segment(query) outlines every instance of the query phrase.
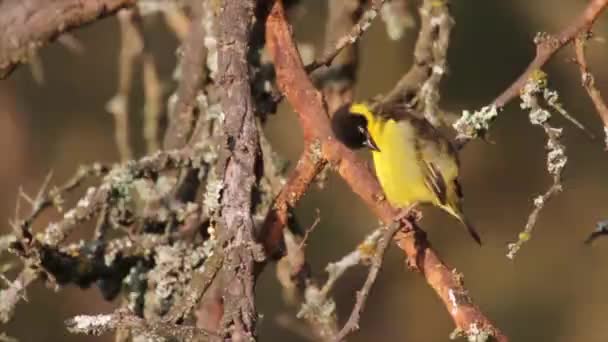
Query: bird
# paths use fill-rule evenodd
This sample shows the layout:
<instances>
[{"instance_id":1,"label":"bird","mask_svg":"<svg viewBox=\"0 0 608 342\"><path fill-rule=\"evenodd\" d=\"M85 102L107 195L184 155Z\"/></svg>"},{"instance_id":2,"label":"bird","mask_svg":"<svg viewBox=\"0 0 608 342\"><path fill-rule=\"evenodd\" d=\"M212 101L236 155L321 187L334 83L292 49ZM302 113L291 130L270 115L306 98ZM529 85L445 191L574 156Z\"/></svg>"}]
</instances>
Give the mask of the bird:
<instances>
[{"instance_id":1,"label":"bird","mask_svg":"<svg viewBox=\"0 0 608 342\"><path fill-rule=\"evenodd\" d=\"M421 204L430 204L440 208L459 220L476 242L481 245L480 236L464 214L462 206L463 200L462 188L459 181L459 163L458 154L453 144L426 120L416 116L405 105L397 103L388 103L377 105L361 102L355 102L344 105L335 111L331 119L331 128L337 140L352 150L364 148L371 150L376 174L389 203L396 208L405 209Z\"/></svg>"}]
</instances>

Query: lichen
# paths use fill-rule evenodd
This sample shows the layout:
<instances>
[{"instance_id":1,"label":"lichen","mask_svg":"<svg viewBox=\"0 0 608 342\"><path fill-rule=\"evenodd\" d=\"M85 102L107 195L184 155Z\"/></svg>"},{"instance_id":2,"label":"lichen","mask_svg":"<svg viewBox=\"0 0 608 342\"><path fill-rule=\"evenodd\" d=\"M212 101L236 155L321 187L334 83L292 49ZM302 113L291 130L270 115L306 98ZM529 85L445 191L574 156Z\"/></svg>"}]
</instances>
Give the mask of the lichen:
<instances>
[{"instance_id":1,"label":"lichen","mask_svg":"<svg viewBox=\"0 0 608 342\"><path fill-rule=\"evenodd\" d=\"M460 138L474 139L487 131L491 122L498 116L498 110L496 106L486 106L477 111L471 112L467 110L463 110L461 117L453 124L454 129L457 131Z\"/></svg>"}]
</instances>

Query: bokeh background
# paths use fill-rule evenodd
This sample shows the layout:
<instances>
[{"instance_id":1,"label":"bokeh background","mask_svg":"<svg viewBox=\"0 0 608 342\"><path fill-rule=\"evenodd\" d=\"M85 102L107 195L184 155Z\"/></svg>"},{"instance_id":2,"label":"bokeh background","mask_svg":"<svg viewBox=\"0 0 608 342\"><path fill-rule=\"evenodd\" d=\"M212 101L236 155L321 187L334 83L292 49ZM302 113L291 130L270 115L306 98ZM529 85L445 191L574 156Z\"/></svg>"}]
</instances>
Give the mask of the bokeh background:
<instances>
[{"instance_id":1,"label":"bokeh background","mask_svg":"<svg viewBox=\"0 0 608 342\"><path fill-rule=\"evenodd\" d=\"M465 283L477 304L515 341L608 341L608 237L589 247L581 243L601 219L608 219L608 154L603 151L601 122L582 87L577 66L570 62L574 50L567 46L546 66L551 87L558 90L566 109L600 138L594 141L558 116L554 124L565 127L564 139L569 159L564 175L565 191L549 203L539 219L532 239L512 262L505 257L507 243L516 238L532 208L532 198L545 191L551 181L545 170L544 132L530 124L516 102L508 106L490 131L493 144L473 142L462 151L463 185L467 196L465 209L480 231L485 243L483 247L476 246L454 220L435 209L426 209L423 224L437 250L449 264L465 274ZM74 32L86 50L79 56L54 43L41 51L45 82L37 85L28 66L19 68L8 80L0 81L0 201L0 230L8 230L8 220L12 218L19 186L33 194L51 169L56 184L71 176L78 165L98 161L110 163L118 159L113 137L113 119L103 108L115 92L119 36L117 20L111 18ZM588 1L516 0L508 1L453 1L453 12L456 22L449 52L450 71L442 84L442 107L452 110L475 109L488 103L515 79L535 54L532 39L537 31L555 32L572 21ZM454 326L444 307L419 275L406 270L401 253L392 248L361 320L361 331L350 340L446 341ZM346 254L379 223L339 178L332 176L324 189L314 189L302 200L296 213L304 227L312 223L319 208L322 221L309 239L308 256L316 275L322 277L324 266ZM109 312L118 304L105 302L96 289L83 290L69 286L56 293L40 284L28 290L28 302L19 304L14 321L0 330L23 341L112 341L112 336L90 337L67 334L62 321L76 314ZM378 20L362 40L357 98L365 98L388 91L412 63L412 51L417 31L413 28L399 41L388 40L384 24ZM269 267L258 285L261 341L304 340L289 327L278 323L278 317L295 314L281 300L273 269ZM294 162L302 148L297 120L285 104L269 121L266 129L275 149ZM169 94L176 87L171 78L177 42L158 17L146 21L146 32ZM299 40L321 48L326 14L325 0L308 0L293 18ZM334 291L342 322L347 316L353 304L355 293L363 282L367 271L363 267L347 272ZM608 97L608 45L597 41L589 44L589 61L599 87ZM142 95L141 84L138 77L131 106L133 144L140 157L144 151L141 137ZM595 26L596 37L601 38L608 33L606 13ZM53 218L47 214L38 224Z\"/></svg>"}]
</instances>

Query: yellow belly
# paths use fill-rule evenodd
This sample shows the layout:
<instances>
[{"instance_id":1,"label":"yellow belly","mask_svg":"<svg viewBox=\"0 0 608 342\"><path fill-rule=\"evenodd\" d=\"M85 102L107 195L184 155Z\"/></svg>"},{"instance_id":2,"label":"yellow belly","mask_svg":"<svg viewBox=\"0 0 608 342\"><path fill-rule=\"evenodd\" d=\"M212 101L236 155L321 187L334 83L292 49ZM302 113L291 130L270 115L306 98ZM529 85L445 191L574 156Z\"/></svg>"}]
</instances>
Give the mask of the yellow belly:
<instances>
[{"instance_id":1,"label":"yellow belly","mask_svg":"<svg viewBox=\"0 0 608 342\"><path fill-rule=\"evenodd\" d=\"M389 203L396 207L406 207L416 202L438 204L438 200L433 192L426 186L424 170L417 155L419 153L413 140L415 135L410 125L398 123L390 120L381 127L382 134L376 134L375 140L381 152L373 152L373 156L376 173Z\"/></svg>"}]
</instances>

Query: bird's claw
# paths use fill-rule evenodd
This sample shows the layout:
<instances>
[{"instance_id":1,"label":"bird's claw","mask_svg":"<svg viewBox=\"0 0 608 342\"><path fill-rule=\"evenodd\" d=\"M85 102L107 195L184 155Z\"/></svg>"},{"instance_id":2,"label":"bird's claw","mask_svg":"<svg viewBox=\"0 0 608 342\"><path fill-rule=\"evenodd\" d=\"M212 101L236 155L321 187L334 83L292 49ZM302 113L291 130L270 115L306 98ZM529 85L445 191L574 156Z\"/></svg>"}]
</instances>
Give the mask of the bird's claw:
<instances>
[{"instance_id":1,"label":"bird's claw","mask_svg":"<svg viewBox=\"0 0 608 342\"><path fill-rule=\"evenodd\" d=\"M416 202L404 208L401 208L395 217L395 221L398 222L402 222L408 220L412 220L416 222L420 221L421 220L423 216L421 211L414 208L419 204Z\"/></svg>"}]
</instances>

